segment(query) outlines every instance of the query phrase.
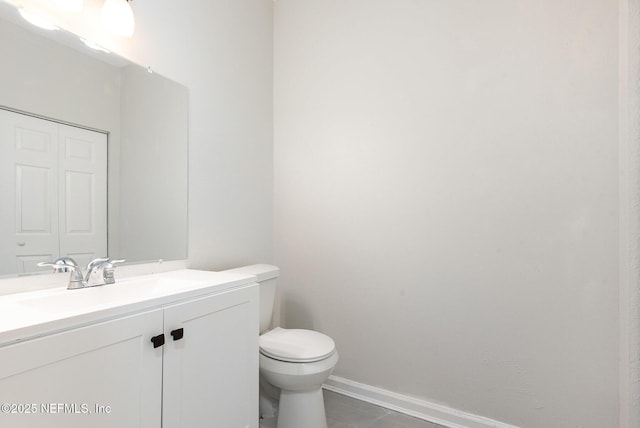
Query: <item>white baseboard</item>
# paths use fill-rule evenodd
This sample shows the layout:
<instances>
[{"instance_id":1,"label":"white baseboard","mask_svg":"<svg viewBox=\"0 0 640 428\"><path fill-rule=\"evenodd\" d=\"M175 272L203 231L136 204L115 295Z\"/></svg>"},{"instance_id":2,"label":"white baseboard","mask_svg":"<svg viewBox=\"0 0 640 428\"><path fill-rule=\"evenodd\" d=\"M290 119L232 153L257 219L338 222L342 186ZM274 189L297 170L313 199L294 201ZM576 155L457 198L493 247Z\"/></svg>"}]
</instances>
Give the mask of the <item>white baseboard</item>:
<instances>
[{"instance_id":1,"label":"white baseboard","mask_svg":"<svg viewBox=\"0 0 640 428\"><path fill-rule=\"evenodd\" d=\"M445 406L428 402L382 389L335 376L330 376L323 386L325 389L380 406L424 420L451 428L518 428L518 427L461 411Z\"/></svg>"}]
</instances>

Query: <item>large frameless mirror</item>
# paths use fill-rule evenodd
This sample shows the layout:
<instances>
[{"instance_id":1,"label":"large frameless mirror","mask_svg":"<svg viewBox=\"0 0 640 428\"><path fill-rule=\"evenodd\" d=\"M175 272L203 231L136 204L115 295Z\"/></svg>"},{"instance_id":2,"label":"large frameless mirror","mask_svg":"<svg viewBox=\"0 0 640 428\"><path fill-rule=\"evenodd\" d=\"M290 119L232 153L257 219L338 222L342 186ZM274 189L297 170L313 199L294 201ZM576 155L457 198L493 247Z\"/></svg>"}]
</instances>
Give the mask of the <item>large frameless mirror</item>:
<instances>
[{"instance_id":1,"label":"large frameless mirror","mask_svg":"<svg viewBox=\"0 0 640 428\"><path fill-rule=\"evenodd\" d=\"M134 262L186 259L187 255L187 193L188 95L184 86L110 53L90 48L78 37L62 30L46 31L25 23L12 5L0 2L0 57L4 60L0 72L0 142L4 159L0 165L0 276L38 272L37 262L69 254L82 263L93 257L108 256Z\"/></svg>"}]
</instances>

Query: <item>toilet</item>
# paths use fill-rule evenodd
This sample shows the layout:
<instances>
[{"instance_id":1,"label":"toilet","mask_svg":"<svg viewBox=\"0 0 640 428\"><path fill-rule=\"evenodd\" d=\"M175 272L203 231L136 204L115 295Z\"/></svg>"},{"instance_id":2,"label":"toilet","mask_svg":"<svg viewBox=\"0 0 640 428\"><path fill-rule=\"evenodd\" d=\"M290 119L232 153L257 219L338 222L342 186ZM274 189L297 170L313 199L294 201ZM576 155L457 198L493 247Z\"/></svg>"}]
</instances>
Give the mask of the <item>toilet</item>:
<instances>
[{"instance_id":1,"label":"toilet","mask_svg":"<svg viewBox=\"0 0 640 428\"><path fill-rule=\"evenodd\" d=\"M259 264L224 271L229 272L255 275L260 286L260 340L259 362L260 378L260 428L327 428L322 389L322 385L332 372L338 360L338 356L333 339L316 331L301 329L285 329L278 327L269 330L271 322L276 286L276 280L279 275L279 268L271 265Z\"/></svg>"}]
</instances>

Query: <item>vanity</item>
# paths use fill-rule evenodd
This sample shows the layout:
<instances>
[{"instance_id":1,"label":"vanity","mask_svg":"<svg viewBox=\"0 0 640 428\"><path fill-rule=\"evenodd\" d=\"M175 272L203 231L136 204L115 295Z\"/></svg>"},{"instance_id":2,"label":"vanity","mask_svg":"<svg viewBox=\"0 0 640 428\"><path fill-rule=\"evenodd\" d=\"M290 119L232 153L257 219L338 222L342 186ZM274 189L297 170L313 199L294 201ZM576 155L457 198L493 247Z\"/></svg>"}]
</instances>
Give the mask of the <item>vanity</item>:
<instances>
[{"instance_id":1,"label":"vanity","mask_svg":"<svg viewBox=\"0 0 640 428\"><path fill-rule=\"evenodd\" d=\"M16 428L26 427L65 428L76 427L131 428L185 427L258 428L258 359L259 291L254 277L250 275L184 269L123 279L111 285L69 291L64 287L0 296L0 426Z\"/></svg>"}]
</instances>

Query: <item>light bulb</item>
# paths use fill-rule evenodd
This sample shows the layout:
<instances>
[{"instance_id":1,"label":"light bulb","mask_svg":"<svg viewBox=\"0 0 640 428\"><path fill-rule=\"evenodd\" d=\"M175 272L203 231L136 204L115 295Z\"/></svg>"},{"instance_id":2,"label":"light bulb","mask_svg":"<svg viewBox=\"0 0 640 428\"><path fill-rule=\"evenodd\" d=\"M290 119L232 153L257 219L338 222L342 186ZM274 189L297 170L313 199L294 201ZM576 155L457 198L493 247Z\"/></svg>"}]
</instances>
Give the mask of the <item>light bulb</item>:
<instances>
[{"instance_id":1,"label":"light bulb","mask_svg":"<svg viewBox=\"0 0 640 428\"><path fill-rule=\"evenodd\" d=\"M130 37L133 35L135 24L133 12L127 0L105 0L102 8L101 15L102 25L116 35L126 37Z\"/></svg>"}]
</instances>

